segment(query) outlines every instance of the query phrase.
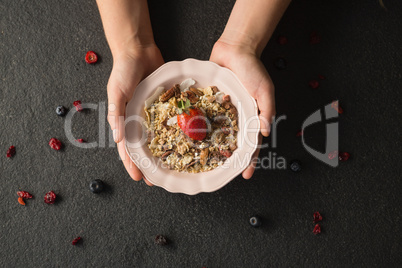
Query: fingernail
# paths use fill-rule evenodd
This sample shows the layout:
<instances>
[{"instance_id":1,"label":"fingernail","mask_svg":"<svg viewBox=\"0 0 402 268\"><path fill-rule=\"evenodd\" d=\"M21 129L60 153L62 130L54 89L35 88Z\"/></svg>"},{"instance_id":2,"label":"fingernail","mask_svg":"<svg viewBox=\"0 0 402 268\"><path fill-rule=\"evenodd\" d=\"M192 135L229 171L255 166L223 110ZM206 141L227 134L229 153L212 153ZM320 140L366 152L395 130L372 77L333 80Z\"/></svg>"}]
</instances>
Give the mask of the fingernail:
<instances>
[{"instance_id":1,"label":"fingernail","mask_svg":"<svg viewBox=\"0 0 402 268\"><path fill-rule=\"evenodd\" d=\"M114 129L113 132L113 138L116 143L118 142L118 129Z\"/></svg>"}]
</instances>

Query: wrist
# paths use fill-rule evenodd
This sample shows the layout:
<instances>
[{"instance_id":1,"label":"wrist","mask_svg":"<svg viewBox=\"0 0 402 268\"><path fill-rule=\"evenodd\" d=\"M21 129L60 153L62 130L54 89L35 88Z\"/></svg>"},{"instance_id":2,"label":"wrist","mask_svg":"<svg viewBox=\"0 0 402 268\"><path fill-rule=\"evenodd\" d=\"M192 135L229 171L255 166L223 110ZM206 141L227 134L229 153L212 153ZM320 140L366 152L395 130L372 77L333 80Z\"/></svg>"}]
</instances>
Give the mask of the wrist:
<instances>
[{"instance_id":1,"label":"wrist","mask_svg":"<svg viewBox=\"0 0 402 268\"><path fill-rule=\"evenodd\" d=\"M147 48L156 47L152 34L149 36L143 36L133 35L123 40L118 40L120 41L115 40L113 43L109 42L110 49L112 54L113 58L114 59L118 58L123 55L135 55L139 53L143 50Z\"/></svg>"},{"instance_id":2,"label":"wrist","mask_svg":"<svg viewBox=\"0 0 402 268\"><path fill-rule=\"evenodd\" d=\"M221 36L216 43L218 44L222 44L226 47L231 49L234 51L242 53L251 54L255 56L259 57L262 51L259 47L260 41L255 37L239 31L227 29L225 29Z\"/></svg>"}]
</instances>

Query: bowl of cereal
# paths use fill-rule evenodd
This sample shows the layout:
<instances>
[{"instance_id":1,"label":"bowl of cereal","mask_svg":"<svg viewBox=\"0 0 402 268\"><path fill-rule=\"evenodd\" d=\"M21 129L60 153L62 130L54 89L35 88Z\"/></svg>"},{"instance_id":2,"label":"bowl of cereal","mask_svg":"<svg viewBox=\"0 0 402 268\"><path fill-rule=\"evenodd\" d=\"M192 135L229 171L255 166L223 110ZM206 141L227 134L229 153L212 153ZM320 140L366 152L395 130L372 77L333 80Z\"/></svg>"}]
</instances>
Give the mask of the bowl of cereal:
<instances>
[{"instance_id":1,"label":"bowl of cereal","mask_svg":"<svg viewBox=\"0 0 402 268\"><path fill-rule=\"evenodd\" d=\"M202 192L212 192L221 188L241 173L248 165L258 145L258 136L260 128L256 102L249 94L233 72L212 62L192 59L187 59L183 61L175 61L166 63L142 81L137 87L131 101L127 104L126 113L125 138L127 154L150 182L171 192L193 195Z\"/></svg>"}]
</instances>

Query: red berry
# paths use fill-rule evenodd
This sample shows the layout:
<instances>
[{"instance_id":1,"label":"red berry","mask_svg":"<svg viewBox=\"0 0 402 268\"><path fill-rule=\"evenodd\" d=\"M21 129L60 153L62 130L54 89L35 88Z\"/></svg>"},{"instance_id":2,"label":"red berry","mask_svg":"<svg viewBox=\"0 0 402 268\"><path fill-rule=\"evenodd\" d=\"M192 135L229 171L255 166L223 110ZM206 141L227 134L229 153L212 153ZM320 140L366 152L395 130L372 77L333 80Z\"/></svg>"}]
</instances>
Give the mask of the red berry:
<instances>
[{"instance_id":1,"label":"red berry","mask_svg":"<svg viewBox=\"0 0 402 268\"><path fill-rule=\"evenodd\" d=\"M72 241L72 245L76 245L81 239L81 237L77 237Z\"/></svg>"},{"instance_id":2,"label":"red berry","mask_svg":"<svg viewBox=\"0 0 402 268\"><path fill-rule=\"evenodd\" d=\"M316 224L313 230L313 233L316 235L321 233L321 228L319 224Z\"/></svg>"},{"instance_id":3,"label":"red berry","mask_svg":"<svg viewBox=\"0 0 402 268\"><path fill-rule=\"evenodd\" d=\"M26 191L18 191L17 194L19 197L26 199L31 199L33 196L31 194Z\"/></svg>"},{"instance_id":4,"label":"red berry","mask_svg":"<svg viewBox=\"0 0 402 268\"><path fill-rule=\"evenodd\" d=\"M45 194L44 201L45 203L50 204L54 204L56 200L56 195L53 191L49 191L49 192Z\"/></svg>"},{"instance_id":5,"label":"red berry","mask_svg":"<svg viewBox=\"0 0 402 268\"><path fill-rule=\"evenodd\" d=\"M338 157L339 159L339 161L347 161L349 159L350 155L349 153L345 152L340 152Z\"/></svg>"},{"instance_id":6,"label":"red berry","mask_svg":"<svg viewBox=\"0 0 402 268\"><path fill-rule=\"evenodd\" d=\"M339 106L339 102L338 101L334 101L331 103L331 107L335 109L339 114L342 114L343 113L343 109Z\"/></svg>"},{"instance_id":7,"label":"red berry","mask_svg":"<svg viewBox=\"0 0 402 268\"><path fill-rule=\"evenodd\" d=\"M97 62L98 58L97 54L96 53L92 51L89 51L86 53L85 60L88 64L92 64Z\"/></svg>"},{"instance_id":8,"label":"red berry","mask_svg":"<svg viewBox=\"0 0 402 268\"><path fill-rule=\"evenodd\" d=\"M84 143L85 142L84 139L77 139L76 141L80 143Z\"/></svg>"},{"instance_id":9,"label":"red berry","mask_svg":"<svg viewBox=\"0 0 402 268\"><path fill-rule=\"evenodd\" d=\"M59 140L55 138L51 138L49 142L49 146L53 149L56 150L60 150L62 148L62 144L60 140L59 142Z\"/></svg>"},{"instance_id":10,"label":"red berry","mask_svg":"<svg viewBox=\"0 0 402 268\"><path fill-rule=\"evenodd\" d=\"M303 136L303 130L299 130L301 131L297 132L296 137L300 137Z\"/></svg>"},{"instance_id":11,"label":"red berry","mask_svg":"<svg viewBox=\"0 0 402 268\"><path fill-rule=\"evenodd\" d=\"M79 100L75 101L74 100L73 104L76 108L77 113L78 112L81 112L83 109L81 105L81 101Z\"/></svg>"},{"instance_id":12,"label":"red berry","mask_svg":"<svg viewBox=\"0 0 402 268\"><path fill-rule=\"evenodd\" d=\"M333 159L338 156L338 151L332 151L334 152L330 152L328 155L328 158L332 160Z\"/></svg>"},{"instance_id":13,"label":"red berry","mask_svg":"<svg viewBox=\"0 0 402 268\"><path fill-rule=\"evenodd\" d=\"M182 113L177 115L178 125L187 136L195 140L202 140L206 138L208 128L207 127L206 117L201 109L191 106L189 101L187 100L185 104L183 100L179 102L179 107L182 111Z\"/></svg>"},{"instance_id":14,"label":"red berry","mask_svg":"<svg viewBox=\"0 0 402 268\"><path fill-rule=\"evenodd\" d=\"M316 80L312 80L309 82L309 86L313 89L317 89L319 86L319 82Z\"/></svg>"},{"instance_id":15,"label":"red berry","mask_svg":"<svg viewBox=\"0 0 402 268\"><path fill-rule=\"evenodd\" d=\"M25 203L22 197L19 197L18 200L19 204L24 205L25 207Z\"/></svg>"},{"instance_id":16,"label":"red berry","mask_svg":"<svg viewBox=\"0 0 402 268\"><path fill-rule=\"evenodd\" d=\"M6 153L6 156L9 158L15 155L16 151L15 147L14 146L10 146Z\"/></svg>"},{"instance_id":17,"label":"red berry","mask_svg":"<svg viewBox=\"0 0 402 268\"><path fill-rule=\"evenodd\" d=\"M277 42L281 45L284 45L288 43L288 41L287 37L283 36L279 36L277 41L279 41Z\"/></svg>"},{"instance_id":18,"label":"red berry","mask_svg":"<svg viewBox=\"0 0 402 268\"><path fill-rule=\"evenodd\" d=\"M320 213L318 211L314 213L313 216L313 222L316 223L322 221L322 217Z\"/></svg>"},{"instance_id":19,"label":"red berry","mask_svg":"<svg viewBox=\"0 0 402 268\"><path fill-rule=\"evenodd\" d=\"M318 75L318 78L322 80L324 80L326 78L322 75Z\"/></svg>"},{"instance_id":20,"label":"red berry","mask_svg":"<svg viewBox=\"0 0 402 268\"><path fill-rule=\"evenodd\" d=\"M310 44L316 44L320 42L321 40L321 39L317 32L313 31L310 35Z\"/></svg>"}]
</instances>

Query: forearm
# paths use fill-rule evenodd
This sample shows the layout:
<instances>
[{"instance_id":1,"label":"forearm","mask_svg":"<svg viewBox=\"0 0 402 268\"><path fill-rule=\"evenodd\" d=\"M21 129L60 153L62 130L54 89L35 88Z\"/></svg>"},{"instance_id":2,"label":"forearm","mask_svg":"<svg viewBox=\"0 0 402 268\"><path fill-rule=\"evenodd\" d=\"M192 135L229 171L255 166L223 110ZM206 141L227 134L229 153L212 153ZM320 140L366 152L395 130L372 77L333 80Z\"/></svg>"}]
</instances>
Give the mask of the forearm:
<instances>
[{"instance_id":1,"label":"forearm","mask_svg":"<svg viewBox=\"0 0 402 268\"><path fill-rule=\"evenodd\" d=\"M219 41L230 45L234 45L244 49L250 50L251 53L255 53L259 57L265 47L276 27L280 19L291 1L292 0L237 0L232 11L224 31Z\"/></svg>"},{"instance_id":2,"label":"forearm","mask_svg":"<svg viewBox=\"0 0 402 268\"><path fill-rule=\"evenodd\" d=\"M140 47L146 47L154 44L153 34L148 9L147 0L97 0L97 2L101 17L105 33L109 46L114 57L122 51L126 51L128 49L134 49Z\"/></svg>"}]
</instances>

